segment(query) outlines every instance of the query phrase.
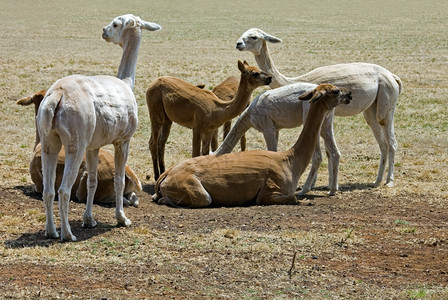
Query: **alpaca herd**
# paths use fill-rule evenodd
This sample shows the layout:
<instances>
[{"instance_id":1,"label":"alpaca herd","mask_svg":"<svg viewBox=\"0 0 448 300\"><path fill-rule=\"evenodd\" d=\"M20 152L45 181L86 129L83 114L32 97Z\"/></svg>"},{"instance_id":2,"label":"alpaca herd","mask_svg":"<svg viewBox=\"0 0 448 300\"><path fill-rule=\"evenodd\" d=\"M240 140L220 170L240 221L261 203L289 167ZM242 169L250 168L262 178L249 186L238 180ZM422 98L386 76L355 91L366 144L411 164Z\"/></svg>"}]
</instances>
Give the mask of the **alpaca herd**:
<instances>
[{"instance_id":1,"label":"alpaca herd","mask_svg":"<svg viewBox=\"0 0 448 300\"><path fill-rule=\"evenodd\" d=\"M363 63L341 64L318 68L295 78L286 77L277 70L268 51L267 42L278 43L282 40L253 27L237 40L236 49L253 52L258 68L238 60L240 78L230 77L211 91L190 84L179 78L164 76L152 80L146 92L146 99L151 125L149 146L156 183L153 201L171 206L190 207L290 204L296 203L297 182L311 161L310 173L299 194L305 194L314 187L322 157L319 142L319 134L323 138L328 158L329 180L329 194L334 195L338 189L337 178L340 154L335 142L333 130L333 116L351 116L362 112L378 143L381 155L378 173L374 186L380 185L388 161L387 185L392 186L394 181L393 168L397 143L395 139L393 116L402 85L399 77L378 65ZM137 105L133 90L142 29L157 31L162 26L128 14L117 17L103 29L102 39L121 46L123 52L117 76L93 76L71 75L57 80L50 88L18 101L20 105L35 104L36 136L33 158L30 164L30 174L38 192L42 193L46 215L45 235L50 238L60 238L65 241L76 241L68 221L69 200L74 198L86 202L82 227L96 227L92 212L93 203L115 203L115 214L118 226L129 226L132 222L125 216L123 205L139 206L136 192L142 191L141 183L126 162L129 155L130 142L138 123ZM173 122L193 130L192 157L165 170L165 146ZM276 152L280 129L297 127L303 124L303 128L293 147L286 151ZM244 134L251 127L262 132L266 142L267 150L246 151ZM60 235L56 230L53 214L53 206L56 190L61 221ZM256 88L268 85L273 88L261 94L251 102L251 95ZM218 147L218 128L225 124L223 143ZM240 138L242 152L231 152ZM109 144L114 146L114 154L100 148ZM231 128L230 121L237 117L236 123Z\"/></svg>"}]
</instances>

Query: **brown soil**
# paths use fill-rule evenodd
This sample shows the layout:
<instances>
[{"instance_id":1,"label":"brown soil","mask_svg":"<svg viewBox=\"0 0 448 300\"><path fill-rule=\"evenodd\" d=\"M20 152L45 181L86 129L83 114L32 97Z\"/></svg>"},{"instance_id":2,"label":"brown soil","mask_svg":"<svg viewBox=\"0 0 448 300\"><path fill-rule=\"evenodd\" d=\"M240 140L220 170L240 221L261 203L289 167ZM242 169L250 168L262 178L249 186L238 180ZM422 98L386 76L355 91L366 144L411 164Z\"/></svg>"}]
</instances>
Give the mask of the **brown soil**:
<instances>
[{"instance_id":1,"label":"brown soil","mask_svg":"<svg viewBox=\"0 0 448 300\"><path fill-rule=\"evenodd\" d=\"M81 221L84 204L71 203L70 217L72 229L79 241L75 243L64 243L44 238L44 224L38 228L30 228L25 225L21 234L11 236L4 241L6 249L56 247L85 244L81 250L100 238L116 241L121 235L147 227L147 236L143 235L140 250L149 251L148 256L140 252L141 260L102 266L83 258L72 264L35 260L8 260L0 265L0 286L13 298L18 297L17 290L27 291L24 296L82 297L89 295L95 298L147 298L172 296L176 298L256 298L315 296L319 298L328 295L332 297L413 297L410 293L419 287L446 287L448 282L448 212L430 195L417 198L413 195L402 195L390 198L380 196L373 190L356 191L351 187L342 187L343 192L334 197L319 196L320 190L307 199L301 199L297 206L255 206L239 208L180 209L160 206L150 201L153 185L147 185L140 195L140 208L126 208L126 213L133 223L131 228L118 228L114 226L114 208L94 206L94 214L99 223L96 229L82 229ZM0 201L3 213L21 218L32 208L44 209L38 194L32 193L30 185L0 191ZM207 237L219 231L227 243L218 247ZM185 236L190 241L196 236L203 246L180 243ZM156 251L164 254L162 264L150 253ZM303 242L295 235L302 234ZM252 243L248 248L243 242ZM259 245L264 243L268 248Z\"/></svg>"}]
</instances>

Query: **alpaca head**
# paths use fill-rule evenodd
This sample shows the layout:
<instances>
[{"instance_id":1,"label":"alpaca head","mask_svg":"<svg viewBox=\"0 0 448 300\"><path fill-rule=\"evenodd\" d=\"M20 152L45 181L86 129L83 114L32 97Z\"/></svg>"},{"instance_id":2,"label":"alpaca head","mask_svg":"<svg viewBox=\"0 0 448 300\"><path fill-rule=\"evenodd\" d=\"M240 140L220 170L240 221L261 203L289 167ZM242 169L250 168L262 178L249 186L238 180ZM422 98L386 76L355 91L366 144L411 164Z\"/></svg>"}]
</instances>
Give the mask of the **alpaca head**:
<instances>
[{"instance_id":1,"label":"alpaca head","mask_svg":"<svg viewBox=\"0 0 448 300\"><path fill-rule=\"evenodd\" d=\"M116 17L112 22L103 28L103 32L102 36L106 41L123 46L125 33L130 30L140 32L141 28L146 29L150 31L156 31L161 29L161 26L155 23L144 21L138 17L131 14L127 14L120 16Z\"/></svg>"},{"instance_id":2,"label":"alpaca head","mask_svg":"<svg viewBox=\"0 0 448 300\"><path fill-rule=\"evenodd\" d=\"M246 79L250 87L254 89L260 86L266 85L270 84L272 80L272 76L271 76L267 73L262 71L258 68L254 66L250 66L245 60L244 62L238 61L238 67L242 75L241 76Z\"/></svg>"},{"instance_id":3,"label":"alpaca head","mask_svg":"<svg viewBox=\"0 0 448 300\"><path fill-rule=\"evenodd\" d=\"M236 48L241 51L250 51L255 54L259 54L265 42L278 43L282 41L282 40L274 36L270 35L263 31L257 28L251 28L244 33L237 41Z\"/></svg>"},{"instance_id":4,"label":"alpaca head","mask_svg":"<svg viewBox=\"0 0 448 300\"><path fill-rule=\"evenodd\" d=\"M352 99L351 91L348 90L342 87L337 87L331 84L320 84L313 90L303 94L298 97L299 100L310 101L308 102L313 103L322 102L327 108L329 110L341 104L349 104Z\"/></svg>"}]
</instances>

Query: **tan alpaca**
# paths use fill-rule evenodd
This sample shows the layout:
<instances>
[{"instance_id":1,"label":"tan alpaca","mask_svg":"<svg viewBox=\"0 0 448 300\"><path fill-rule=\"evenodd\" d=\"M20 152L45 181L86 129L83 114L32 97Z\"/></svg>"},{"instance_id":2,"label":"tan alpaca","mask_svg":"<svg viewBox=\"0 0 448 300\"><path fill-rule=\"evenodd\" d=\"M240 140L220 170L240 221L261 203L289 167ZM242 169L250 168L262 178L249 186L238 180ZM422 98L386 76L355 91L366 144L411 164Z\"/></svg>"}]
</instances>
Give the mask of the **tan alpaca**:
<instances>
[{"instance_id":1,"label":"tan alpaca","mask_svg":"<svg viewBox=\"0 0 448 300\"><path fill-rule=\"evenodd\" d=\"M146 99L151 121L151 136L149 144L153 163L155 180L165 171L164 158L165 145L168 138L172 122L175 122L183 126L193 129L193 157L201 155L201 141L202 143L202 154L208 154L213 132L226 122L239 115L246 107L255 88L264 85L268 85L271 81L271 76L256 67L250 66L245 62L238 61L238 67L241 73L241 78L235 98L230 102L221 100L210 91L201 89L180 79L166 76L157 78L150 84L146 94Z\"/></svg>"},{"instance_id":2,"label":"tan alpaca","mask_svg":"<svg viewBox=\"0 0 448 300\"><path fill-rule=\"evenodd\" d=\"M239 78L234 76L229 77L220 84L214 87L212 91L218 98L224 101L231 101L235 97L239 84ZM212 137L211 144L211 150L214 151L218 148L218 130L215 130ZM231 121L224 122L223 139L227 135L230 130L231 125ZM241 139L241 143L242 151L245 151L246 141L244 135ZM243 148L244 145L244 150Z\"/></svg>"},{"instance_id":3,"label":"tan alpaca","mask_svg":"<svg viewBox=\"0 0 448 300\"><path fill-rule=\"evenodd\" d=\"M114 179L114 171L115 167L113 154L106 150L100 148L98 156L98 185L94 197L94 203L101 204L106 204L110 205L115 204ZM30 165L30 172L31 178L35 186L37 192L42 193L43 189L42 164L40 138L36 128L34 152ZM123 194L124 205L131 205L137 207L139 203L135 192L142 190L141 184L136 175L130 167L126 164L125 169L125 186ZM87 169L84 155L83 161L80 167L74 184L71 191L71 198L85 203L87 199ZM33 95L19 100L15 103L25 106L34 104L35 114L36 116L39 107L46 93L46 90L41 90ZM62 180L65 162L65 150L63 146L58 155L57 161L55 187L56 191L59 187Z\"/></svg>"},{"instance_id":4,"label":"tan alpaca","mask_svg":"<svg viewBox=\"0 0 448 300\"><path fill-rule=\"evenodd\" d=\"M311 160L319 136L319 132L324 119L333 108L342 103L348 104L352 98L348 90L323 83L310 92L300 96L299 100L308 100L312 103L303 129L295 145L287 151L281 152L275 152L262 150L231 153L218 156L213 155L197 157L186 160L171 168L161 175L156 184L156 193L152 199L160 204L190 207L206 207L211 204L219 206L236 206L252 204L264 205L296 203L295 194L298 180Z\"/></svg>"}]
</instances>

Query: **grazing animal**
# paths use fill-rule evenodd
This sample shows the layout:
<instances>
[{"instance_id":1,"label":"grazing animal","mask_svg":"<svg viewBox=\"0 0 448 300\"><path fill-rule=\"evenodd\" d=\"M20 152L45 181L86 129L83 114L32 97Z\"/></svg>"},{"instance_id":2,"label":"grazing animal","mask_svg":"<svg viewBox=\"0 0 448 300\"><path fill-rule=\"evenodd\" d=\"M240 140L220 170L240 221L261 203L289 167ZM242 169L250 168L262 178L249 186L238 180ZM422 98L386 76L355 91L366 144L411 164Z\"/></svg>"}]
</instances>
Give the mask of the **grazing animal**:
<instances>
[{"instance_id":1,"label":"grazing animal","mask_svg":"<svg viewBox=\"0 0 448 300\"><path fill-rule=\"evenodd\" d=\"M165 170L164 157L165 147L172 123L175 122L185 127L193 129L193 157L201 155L201 142L203 155L209 154L210 142L216 129L226 122L239 115L248 105L253 90L263 85L268 85L271 81L271 76L255 67L250 66L245 62L238 61L238 67L241 73L240 81L235 98L231 101L223 101L210 91L205 90L174 77L165 76L157 78L150 84L146 94L146 98L151 124L151 134L149 145L153 163L154 173L156 181Z\"/></svg>"},{"instance_id":2,"label":"grazing animal","mask_svg":"<svg viewBox=\"0 0 448 300\"><path fill-rule=\"evenodd\" d=\"M112 154L106 150L100 148L98 158L98 186L95 192L94 203L99 204L115 204L114 181L114 159ZM131 168L126 164L125 171L125 185L123 197L124 205L138 207L138 196L134 193L142 190L141 183ZM36 127L36 133L33 157L30 163L30 172L31 178L34 183L37 192L42 193L43 189L42 167L40 138ZM74 184L72 188L71 198L81 202L86 202L87 198L87 174L85 158L84 157ZM20 99L16 103L20 105L26 106L34 104L35 112L36 115L41 102L46 94L46 90L42 90L30 96ZM63 176L65 157L65 149L62 147L58 155L56 172L55 187L56 191L59 187Z\"/></svg>"},{"instance_id":3,"label":"grazing animal","mask_svg":"<svg viewBox=\"0 0 448 300\"><path fill-rule=\"evenodd\" d=\"M127 14L116 18L103 29L102 37L107 41L122 46L123 52L117 76L93 76L71 75L58 80L51 86L41 104L36 117L38 132L41 139L43 182L43 196L46 212L46 237L59 238L54 222L53 214L54 191L58 153L63 145L65 149L65 164L63 177L58 191L59 209L61 220L61 240L76 241L76 237L72 234L68 219L69 197L85 152L88 176L87 183L88 187L86 209L83 216L82 227L93 227L97 224L92 215L93 198L97 187L97 172L99 148L108 144L113 144L115 149L114 157L115 169L114 185L116 200L115 215L119 226L128 226L132 223L125 215L123 208L123 194L125 179L125 166L129 152L130 140L137 127L137 105L133 91L137 57L141 39L141 28L153 31L161 29L159 25L145 21L133 15Z\"/></svg>"},{"instance_id":4,"label":"grazing animal","mask_svg":"<svg viewBox=\"0 0 448 300\"><path fill-rule=\"evenodd\" d=\"M245 32L237 41L236 48L241 51L249 51L253 53L259 67L264 71L272 74L273 80L269 87L275 88L297 82L328 83L334 84L340 87L344 87L352 91L354 100L348 105L336 107L334 114L338 116L352 116L362 112L375 137L380 149L381 154L378 174L374 184L376 188L382 181L386 165L388 161L388 172L386 183L389 187L394 185L394 161L397 144L394 132L394 111L403 86L400 78L386 69L378 65L366 63L358 63L338 64L317 68L303 75L293 78L282 75L275 66L268 49L267 42L278 43L282 40L254 27ZM328 157L332 157L333 167L337 169L339 162L340 154L335 142L333 133L332 114L323 124L322 132ZM311 172L302 188L301 194L304 194L313 188L317 175L317 171L322 161L322 156L319 143L313 156ZM333 169L330 173L334 173Z\"/></svg>"},{"instance_id":5,"label":"grazing animal","mask_svg":"<svg viewBox=\"0 0 448 300\"><path fill-rule=\"evenodd\" d=\"M325 117L333 108L342 103L349 103L352 98L350 92L343 88L338 88L329 84L322 84L310 92L300 96L300 100L308 100L312 102L308 116L298 140L291 149L283 152L276 152L264 150L231 153L219 156L211 155L192 158L182 162L163 173L156 183L155 193L152 199L160 204L197 208L206 207L212 204L219 206L235 206L246 205L255 203L259 205L284 204L296 203L295 194L298 180L308 165L318 139L320 128Z\"/></svg>"}]
</instances>

